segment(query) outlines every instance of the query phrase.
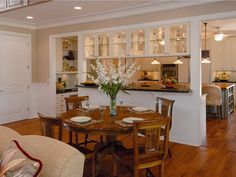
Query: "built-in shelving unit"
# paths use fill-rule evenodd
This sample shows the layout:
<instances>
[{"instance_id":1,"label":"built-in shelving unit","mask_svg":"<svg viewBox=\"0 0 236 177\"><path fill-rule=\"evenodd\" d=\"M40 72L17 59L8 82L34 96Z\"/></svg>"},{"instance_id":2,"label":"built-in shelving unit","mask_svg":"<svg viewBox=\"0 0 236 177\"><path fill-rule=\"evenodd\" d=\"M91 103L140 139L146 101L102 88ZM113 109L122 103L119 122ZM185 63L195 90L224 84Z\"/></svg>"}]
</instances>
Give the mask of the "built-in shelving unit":
<instances>
[{"instance_id":1,"label":"built-in shelving unit","mask_svg":"<svg viewBox=\"0 0 236 177\"><path fill-rule=\"evenodd\" d=\"M56 89L57 94L56 105L56 113L58 114L62 113L66 111L65 106L65 102L64 98L69 97L69 96L78 94L76 90L77 90L76 85L78 85L78 40L77 36L73 37L70 37L58 38L56 44L57 42L57 50L56 48L57 54L56 77Z\"/></svg>"}]
</instances>

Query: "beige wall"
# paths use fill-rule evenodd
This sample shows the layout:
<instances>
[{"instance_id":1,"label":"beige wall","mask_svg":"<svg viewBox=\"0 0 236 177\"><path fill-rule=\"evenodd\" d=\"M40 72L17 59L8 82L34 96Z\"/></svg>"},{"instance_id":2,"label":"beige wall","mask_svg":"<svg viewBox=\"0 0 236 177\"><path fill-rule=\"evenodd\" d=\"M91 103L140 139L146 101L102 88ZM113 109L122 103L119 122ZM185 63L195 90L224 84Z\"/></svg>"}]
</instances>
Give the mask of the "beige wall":
<instances>
[{"instance_id":1,"label":"beige wall","mask_svg":"<svg viewBox=\"0 0 236 177\"><path fill-rule=\"evenodd\" d=\"M80 24L63 26L37 30L36 33L37 48L36 53L36 62L35 60L36 66L36 75L35 77L37 82L47 82L49 75L49 36L53 34L82 31L87 30L102 28L118 26L125 25L142 23L149 22L158 21L177 18L181 18L191 16L202 15L235 10L236 2L221 2L219 3L215 3L203 5L199 5L192 8L189 7L185 8L180 8L178 9L159 12L154 12L146 14L129 16L130 17L125 17L107 20L103 20L95 22L84 23Z\"/></svg>"},{"instance_id":2,"label":"beige wall","mask_svg":"<svg viewBox=\"0 0 236 177\"><path fill-rule=\"evenodd\" d=\"M31 34L32 40L32 68L31 66L32 74L32 82L37 82L36 75L37 77L36 70L37 72L36 63L36 56L35 58L36 54L35 50L36 48L36 34L35 36L36 31L34 30L27 29L15 27L6 26L4 25L0 25L0 31L6 31L11 32L22 33Z\"/></svg>"}]
</instances>

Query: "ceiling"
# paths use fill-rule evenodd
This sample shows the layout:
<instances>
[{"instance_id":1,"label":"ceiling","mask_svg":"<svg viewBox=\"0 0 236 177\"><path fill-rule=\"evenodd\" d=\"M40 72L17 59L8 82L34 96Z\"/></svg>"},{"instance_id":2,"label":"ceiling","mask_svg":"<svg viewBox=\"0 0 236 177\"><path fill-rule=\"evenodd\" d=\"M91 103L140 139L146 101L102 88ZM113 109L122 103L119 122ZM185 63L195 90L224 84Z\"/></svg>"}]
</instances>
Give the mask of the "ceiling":
<instances>
[{"instance_id":1,"label":"ceiling","mask_svg":"<svg viewBox=\"0 0 236 177\"><path fill-rule=\"evenodd\" d=\"M34 26L36 28L40 28L54 26L58 26L67 24L80 23L86 21L84 20L90 21L95 19L102 15L105 18L110 18L114 17L114 13L117 16L133 15L152 11L164 10L174 8L190 6L192 5L208 3L214 1L219 1L217 0L194 1L190 0L181 1L177 0L145 0L107 0L103 1L93 0L51 0L53 1L43 3L28 7L13 10L8 12L0 13L0 20L7 22L17 22L22 24ZM83 10L74 10L74 6L81 6ZM32 16L35 18L32 20L26 19L26 16Z\"/></svg>"},{"instance_id":2,"label":"ceiling","mask_svg":"<svg viewBox=\"0 0 236 177\"><path fill-rule=\"evenodd\" d=\"M220 29L220 31L222 31L226 37L232 36L236 36L236 18L231 18L233 19L224 19L211 21L207 21L207 37L213 37L214 33L217 31L217 27L221 28ZM202 25L202 38L204 35L204 25Z\"/></svg>"}]
</instances>

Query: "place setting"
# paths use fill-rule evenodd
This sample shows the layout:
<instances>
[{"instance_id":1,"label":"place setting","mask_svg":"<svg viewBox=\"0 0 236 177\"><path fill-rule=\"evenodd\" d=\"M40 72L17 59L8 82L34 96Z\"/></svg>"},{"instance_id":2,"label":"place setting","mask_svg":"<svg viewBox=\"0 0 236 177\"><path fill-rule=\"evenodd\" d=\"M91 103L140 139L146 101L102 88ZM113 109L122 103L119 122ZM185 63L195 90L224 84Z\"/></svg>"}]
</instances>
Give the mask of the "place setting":
<instances>
[{"instance_id":1,"label":"place setting","mask_svg":"<svg viewBox=\"0 0 236 177\"><path fill-rule=\"evenodd\" d=\"M90 118L92 117L86 116L75 116L77 117L73 117L69 120L72 122L77 124L81 126L86 126L101 122L103 120L97 120Z\"/></svg>"},{"instance_id":2,"label":"place setting","mask_svg":"<svg viewBox=\"0 0 236 177\"><path fill-rule=\"evenodd\" d=\"M115 123L123 127L132 127L134 122L138 122L146 120L145 119L138 117L126 117L121 120L118 120L114 121Z\"/></svg>"},{"instance_id":3,"label":"place setting","mask_svg":"<svg viewBox=\"0 0 236 177\"><path fill-rule=\"evenodd\" d=\"M129 111L140 114L145 113L154 113L155 111L149 108L145 107L138 106L136 107L132 107L128 108Z\"/></svg>"}]
</instances>

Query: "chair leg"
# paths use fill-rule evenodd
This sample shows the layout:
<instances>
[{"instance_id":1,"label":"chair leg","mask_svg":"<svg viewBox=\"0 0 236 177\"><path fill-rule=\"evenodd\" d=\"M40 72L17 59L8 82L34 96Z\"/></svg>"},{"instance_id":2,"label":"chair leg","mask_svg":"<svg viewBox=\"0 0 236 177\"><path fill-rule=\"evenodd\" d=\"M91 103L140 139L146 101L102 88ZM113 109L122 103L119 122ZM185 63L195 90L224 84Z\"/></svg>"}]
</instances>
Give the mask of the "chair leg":
<instances>
[{"instance_id":1,"label":"chair leg","mask_svg":"<svg viewBox=\"0 0 236 177\"><path fill-rule=\"evenodd\" d=\"M100 142L103 142L103 135L100 135Z\"/></svg>"},{"instance_id":2,"label":"chair leg","mask_svg":"<svg viewBox=\"0 0 236 177\"><path fill-rule=\"evenodd\" d=\"M88 138L88 134L85 134L85 138L84 143L85 141L84 145L87 146Z\"/></svg>"},{"instance_id":3,"label":"chair leg","mask_svg":"<svg viewBox=\"0 0 236 177\"><path fill-rule=\"evenodd\" d=\"M138 167L134 167L134 177L139 177L139 171Z\"/></svg>"},{"instance_id":4,"label":"chair leg","mask_svg":"<svg viewBox=\"0 0 236 177\"><path fill-rule=\"evenodd\" d=\"M62 125L59 125L59 135L58 139L61 141L62 141L63 129Z\"/></svg>"},{"instance_id":5,"label":"chair leg","mask_svg":"<svg viewBox=\"0 0 236 177\"><path fill-rule=\"evenodd\" d=\"M117 175L117 162L115 156L113 154L113 177L116 177Z\"/></svg>"},{"instance_id":6,"label":"chair leg","mask_svg":"<svg viewBox=\"0 0 236 177\"><path fill-rule=\"evenodd\" d=\"M78 134L79 133L75 132L75 138L76 140L75 139L77 145L79 142Z\"/></svg>"},{"instance_id":7,"label":"chair leg","mask_svg":"<svg viewBox=\"0 0 236 177\"><path fill-rule=\"evenodd\" d=\"M217 106L217 113L219 121L221 120L221 112L220 114L221 110L220 112L221 108L220 106Z\"/></svg>"},{"instance_id":8,"label":"chair leg","mask_svg":"<svg viewBox=\"0 0 236 177\"><path fill-rule=\"evenodd\" d=\"M72 138L72 132L73 131L69 130L69 143L72 144L73 143Z\"/></svg>"},{"instance_id":9,"label":"chair leg","mask_svg":"<svg viewBox=\"0 0 236 177\"><path fill-rule=\"evenodd\" d=\"M162 162L159 166L159 175L160 177L164 177L164 162Z\"/></svg>"},{"instance_id":10,"label":"chair leg","mask_svg":"<svg viewBox=\"0 0 236 177\"><path fill-rule=\"evenodd\" d=\"M171 159L172 156L171 151L169 146L168 148L168 154Z\"/></svg>"},{"instance_id":11,"label":"chair leg","mask_svg":"<svg viewBox=\"0 0 236 177\"><path fill-rule=\"evenodd\" d=\"M92 177L95 177L96 175L96 167L95 154L93 155L92 164Z\"/></svg>"}]
</instances>

